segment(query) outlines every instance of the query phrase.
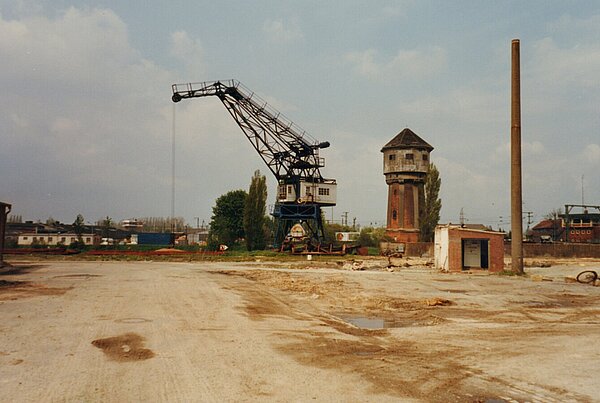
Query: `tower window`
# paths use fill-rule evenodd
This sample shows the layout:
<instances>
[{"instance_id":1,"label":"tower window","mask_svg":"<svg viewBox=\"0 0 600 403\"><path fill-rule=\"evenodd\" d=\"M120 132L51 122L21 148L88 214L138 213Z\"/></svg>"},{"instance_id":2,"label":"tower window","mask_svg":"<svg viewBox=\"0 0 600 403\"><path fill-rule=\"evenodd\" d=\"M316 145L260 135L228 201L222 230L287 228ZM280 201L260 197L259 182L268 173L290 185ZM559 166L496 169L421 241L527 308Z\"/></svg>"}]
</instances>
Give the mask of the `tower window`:
<instances>
[{"instance_id":1,"label":"tower window","mask_svg":"<svg viewBox=\"0 0 600 403\"><path fill-rule=\"evenodd\" d=\"M392 219L395 220L397 219L397 212L398 211L394 210L392 212Z\"/></svg>"},{"instance_id":2,"label":"tower window","mask_svg":"<svg viewBox=\"0 0 600 403\"><path fill-rule=\"evenodd\" d=\"M428 156L427 154L423 154L422 156L422 160L424 161L428 161Z\"/></svg>"},{"instance_id":3,"label":"tower window","mask_svg":"<svg viewBox=\"0 0 600 403\"><path fill-rule=\"evenodd\" d=\"M408 160L414 160L414 155L412 153L408 153L406 154L405 155L405 159Z\"/></svg>"},{"instance_id":4,"label":"tower window","mask_svg":"<svg viewBox=\"0 0 600 403\"><path fill-rule=\"evenodd\" d=\"M391 161L395 160L396 155L394 154L390 154L389 156L389 160Z\"/></svg>"}]
</instances>

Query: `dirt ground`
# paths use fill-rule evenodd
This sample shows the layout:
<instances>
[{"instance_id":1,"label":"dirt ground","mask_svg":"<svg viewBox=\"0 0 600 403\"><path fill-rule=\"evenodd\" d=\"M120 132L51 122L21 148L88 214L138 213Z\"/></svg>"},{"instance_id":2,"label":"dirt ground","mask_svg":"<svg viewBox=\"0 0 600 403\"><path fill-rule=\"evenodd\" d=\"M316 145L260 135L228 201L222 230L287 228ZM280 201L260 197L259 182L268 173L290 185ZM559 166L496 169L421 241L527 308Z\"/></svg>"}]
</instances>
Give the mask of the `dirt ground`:
<instances>
[{"instance_id":1,"label":"dirt ground","mask_svg":"<svg viewBox=\"0 0 600 403\"><path fill-rule=\"evenodd\" d=\"M537 402L600 401L600 288L564 281L585 269L600 270L600 260L552 261L550 267L526 267L528 277L489 275L485 272L443 274L417 262L386 270L386 260L373 259L350 262L321 261L317 258L309 262L107 262L15 261L0 273L0 392L3 401L268 401L379 402L383 401L466 402L532 401ZM533 266L547 265L528 261Z\"/></svg>"}]
</instances>

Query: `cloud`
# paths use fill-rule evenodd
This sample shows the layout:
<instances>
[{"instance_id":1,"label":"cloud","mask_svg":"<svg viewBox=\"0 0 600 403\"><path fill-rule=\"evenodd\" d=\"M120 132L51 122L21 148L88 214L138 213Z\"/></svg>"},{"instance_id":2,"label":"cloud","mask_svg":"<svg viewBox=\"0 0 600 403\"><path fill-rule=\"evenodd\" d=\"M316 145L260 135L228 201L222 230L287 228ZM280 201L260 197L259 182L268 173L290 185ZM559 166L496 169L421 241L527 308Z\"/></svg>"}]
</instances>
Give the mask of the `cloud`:
<instances>
[{"instance_id":1,"label":"cloud","mask_svg":"<svg viewBox=\"0 0 600 403\"><path fill-rule=\"evenodd\" d=\"M583 156L587 161L588 162L593 165L596 165L600 163L600 145L596 144L590 144L585 147L585 148L583 152Z\"/></svg>"},{"instance_id":2,"label":"cloud","mask_svg":"<svg viewBox=\"0 0 600 403\"><path fill-rule=\"evenodd\" d=\"M52 132L59 133L68 133L77 132L81 129L81 125L79 121L63 117L57 117L51 124L50 128Z\"/></svg>"},{"instance_id":3,"label":"cloud","mask_svg":"<svg viewBox=\"0 0 600 403\"><path fill-rule=\"evenodd\" d=\"M539 141L523 142L522 140L521 147L522 158L540 158L545 161L549 158L551 158L548 151L544 145ZM509 161L511 157L511 145L510 141L497 146L491 157L496 161Z\"/></svg>"},{"instance_id":4,"label":"cloud","mask_svg":"<svg viewBox=\"0 0 600 403\"><path fill-rule=\"evenodd\" d=\"M281 19L273 20L270 19L265 21L262 28L263 32L270 41L277 43L289 43L299 41L303 39L304 35L298 24L295 20L285 22Z\"/></svg>"},{"instance_id":5,"label":"cloud","mask_svg":"<svg viewBox=\"0 0 600 403\"><path fill-rule=\"evenodd\" d=\"M561 36L568 35L576 35L580 36L583 34L596 34L600 33L600 15L591 15L584 18L577 18L567 14L561 16L558 20L549 22L547 25L548 30L555 33L560 33Z\"/></svg>"},{"instance_id":6,"label":"cloud","mask_svg":"<svg viewBox=\"0 0 600 403\"><path fill-rule=\"evenodd\" d=\"M434 76L446 68L447 60L447 52L440 47L432 47L427 49L399 50L397 54L390 60L386 62L378 61L378 52L374 49L369 49L362 51L350 52L345 55L345 60L352 65L356 73L371 79L388 79L392 78L401 79L416 79Z\"/></svg>"},{"instance_id":7,"label":"cloud","mask_svg":"<svg viewBox=\"0 0 600 403\"><path fill-rule=\"evenodd\" d=\"M183 64L192 76L196 76L204 72L204 60L203 49L200 41L192 38L184 31L178 31L171 34L171 48L170 52L172 56Z\"/></svg>"},{"instance_id":8,"label":"cloud","mask_svg":"<svg viewBox=\"0 0 600 403\"><path fill-rule=\"evenodd\" d=\"M145 211L154 214L158 206L168 204L155 185L168 179L168 154L163 151L169 143L169 122L160 117L160 109L169 102L170 74L144 58L129 42L127 27L112 10L70 8L53 18L31 15L11 20L0 17L0 58L3 62L0 79L3 90L0 96L0 132L8 134L0 150L0 171L7 174L0 177L0 187L6 190L3 196L12 200L18 212L32 211L66 220L81 212L93 219L108 214L126 215L128 211ZM72 206L79 206L80 211L74 211Z\"/></svg>"},{"instance_id":9,"label":"cloud","mask_svg":"<svg viewBox=\"0 0 600 403\"><path fill-rule=\"evenodd\" d=\"M111 10L99 9L85 11L70 7L57 19L36 16L26 17L20 20L10 20L0 19L0 53L3 61L2 79L9 77L13 80L45 81L50 77L63 85L78 84L85 81L89 83L104 78L106 70L126 69L131 68L140 57L129 45L126 26ZM106 80L106 84L110 84L112 80Z\"/></svg>"},{"instance_id":10,"label":"cloud","mask_svg":"<svg viewBox=\"0 0 600 403\"><path fill-rule=\"evenodd\" d=\"M527 76L539 83L556 88L567 88L575 86L587 89L600 87L600 77L597 73L600 69L600 47L597 43L577 44L566 47L561 47L551 38L547 37L534 43L532 61L527 63Z\"/></svg>"},{"instance_id":11,"label":"cloud","mask_svg":"<svg viewBox=\"0 0 600 403\"><path fill-rule=\"evenodd\" d=\"M445 93L436 95L425 95L412 100L401 100L398 106L399 113L415 120L424 121L434 118L440 120L462 122L462 124L476 122L480 123L501 122L505 119L506 108L505 104L506 100L502 95L487 88L485 84L480 83L467 87L454 88Z\"/></svg>"}]
</instances>

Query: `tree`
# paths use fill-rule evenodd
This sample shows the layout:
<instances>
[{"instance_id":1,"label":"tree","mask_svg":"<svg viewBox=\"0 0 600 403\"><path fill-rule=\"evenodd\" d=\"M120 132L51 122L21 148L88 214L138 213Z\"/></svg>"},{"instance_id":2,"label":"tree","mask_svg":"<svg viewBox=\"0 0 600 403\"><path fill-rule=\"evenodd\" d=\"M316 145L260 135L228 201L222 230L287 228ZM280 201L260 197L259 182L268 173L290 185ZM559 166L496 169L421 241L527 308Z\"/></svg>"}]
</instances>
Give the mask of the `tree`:
<instances>
[{"instance_id":1,"label":"tree","mask_svg":"<svg viewBox=\"0 0 600 403\"><path fill-rule=\"evenodd\" d=\"M359 237L358 242L361 246L373 247L379 245L379 242L383 240L385 236L385 228L383 227L376 228L372 227L365 227L361 229Z\"/></svg>"},{"instance_id":2,"label":"tree","mask_svg":"<svg viewBox=\"0 0 600 403\"><path fill-rule=\"evenodd\" d=\"M84 217L80 214L78 214L75 220L72 225L74 233L77 235L77 240L71 243L69 246L72 249L83 249L85 246L82 235L84 231Z\"/></svg>"},{"instance_id":3,"label":"tree","mask_svg":"<svg viewBox=\"0 0 600 403\"><path fill-rule=\"evenodd\" d=\"M105 238L110 238L110 231L113 226L113 221L108 215L106 218L98 222L99 225L102 229L102 237Z\"/></svg>"},{"instance_id":4,"label":"tree","mask_svg":"<svg viewBox=\"0 0 600 403\"><path fill-rule=\"evenodd\" d=\"M555 220L559 218L563 213L562 211L562 207L560 207L556 209L553 209L544 216L545 219L551 220Z\"/></svg>"},{"instance_id":5,"label":"tree","mask_svg":"<svg viewBox=\"0 0 600 403\"><path fill-rule=\"evenodd\" d=\"M244 209L247 193L243 190L233 190L221 196L217 199L213 208L213 215L211 219L209 237L209 244L214 245L222 244L233 245L239 239L244 238L244 228L243 223Z\"/></svg>"},{"instance_id":6,"label":"tree","mask_svg":"<svg viewBox=\"0 0 600 403\"><path fill-rule=\"evenodd\" d=\"M74 233L78 236L78 240L81 240L83 232L84 232L84 217L80 214L78 214L75 220L72 225Z\"/></svg>"},{"instance_id":7,"label":"tree","mask_svg":"<svg viewBox=\"0 0 600 403\"><path fill-rule=\"evenodd\" d=\"M324 220L324 238L323 243L333 243L337 242L336 235L335 237L336 232L348 232L352 231L352 227L346 225L335 223L326 223Z\"/></svg>"},{"instance_id":8,"label":"tree","mask_svg":"<svg viewBox=\"0 0 600 403\"><path fill-rule=\"evenodd\" d=\"M439 172L434 164L430 163L428 167L425 185L425 195L424 206L421 212L420 223L420 236L422 242L433 242L434 231L440 219L441 201L439 197L439 193L441 185L441 180L439 176Z\"/></svg>"},{"instance_id":9,"label":"tree","mask_svg":"<svg viewBox=\"0 0 600 403\"><path fill-rule=\"evenodd\" d=\"M8 223L22 223L22 216L20 215L9 215L8 218Z\"/></svg>"},{"instance_id":10,"label":"tree","mask_svg":"<svg viewBox=\"0 0 600 403\"><path fill-rule=\"evenodd\" d=\"M182 217L142 217L138 219L143 223L142 231L151 232L170 232L173 227L175 232L183 231L186 226L185 219Z\"/></svg>"},{"instance_id":11,"label":"tree","mask_svg":"<svg viewBox=\"0 0 600 403\"><path fill-rule=\"evenodd\" d=\"M245 202L243 218L243 225L247 250L258 250L266 248L265 230L264 232L267 194L266 177L256 170L252 178L248 193Z\"/></svg>"}]
</instances>

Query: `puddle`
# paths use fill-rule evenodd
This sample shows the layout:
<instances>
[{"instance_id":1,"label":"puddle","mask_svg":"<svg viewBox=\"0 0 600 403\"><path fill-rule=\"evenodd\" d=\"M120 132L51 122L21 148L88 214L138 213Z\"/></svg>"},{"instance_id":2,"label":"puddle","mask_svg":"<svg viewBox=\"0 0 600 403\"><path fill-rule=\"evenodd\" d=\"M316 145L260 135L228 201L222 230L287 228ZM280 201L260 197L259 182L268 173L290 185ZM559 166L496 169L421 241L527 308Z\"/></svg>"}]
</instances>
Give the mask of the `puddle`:
<instances>
[{"instance_id":1,"label":"puddle","mask_svg":"<svg viewBox=\"0 0 600 403\"><path fill-rule=\"evenodd\" d=\"M357 317L341 316L340 318L346 322L351 324L357 327L365 329L382 329L388 327L396 327L394 326L386 326L386 322L384 319L378 318Z\"/></svg>"},{"instance_id":2,"label":"puddle","mask_svg":"<svg viewBox=\"0 0 600 403\"><path fill-rule=\"evenodd\" d=\"M144 343L145 339L140 335L133 333L127 333L122 335L92 341L92 345L102 350L110 360L125 362L128 361L137 361L149 359L155 356L153 351L144 347Z\"/></svg>"}]
</instances>

